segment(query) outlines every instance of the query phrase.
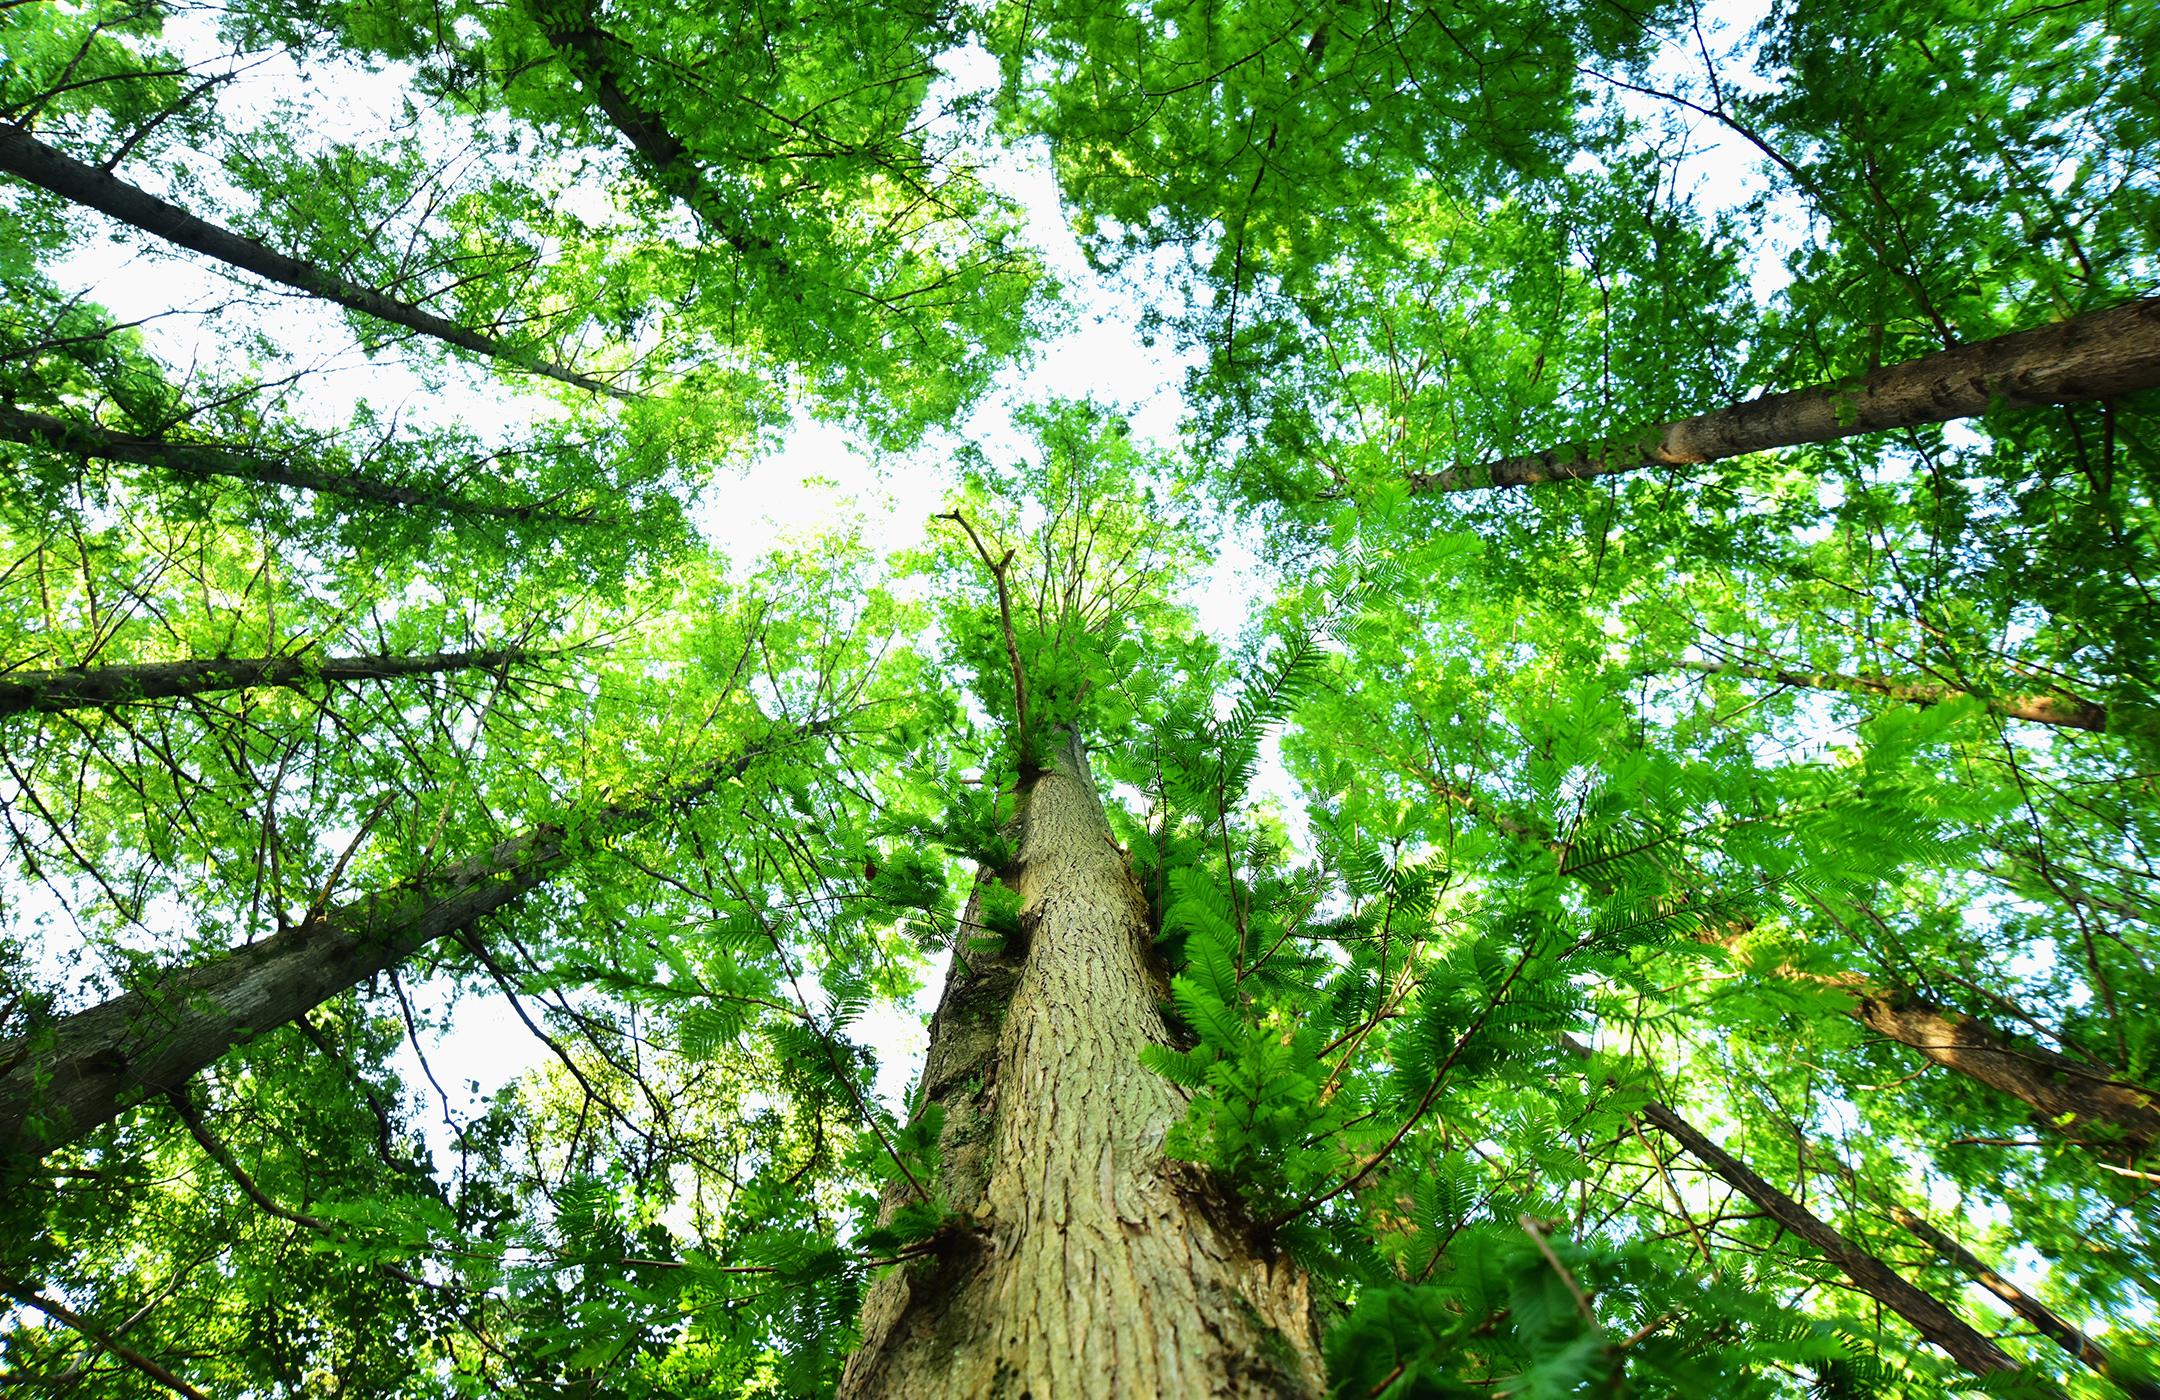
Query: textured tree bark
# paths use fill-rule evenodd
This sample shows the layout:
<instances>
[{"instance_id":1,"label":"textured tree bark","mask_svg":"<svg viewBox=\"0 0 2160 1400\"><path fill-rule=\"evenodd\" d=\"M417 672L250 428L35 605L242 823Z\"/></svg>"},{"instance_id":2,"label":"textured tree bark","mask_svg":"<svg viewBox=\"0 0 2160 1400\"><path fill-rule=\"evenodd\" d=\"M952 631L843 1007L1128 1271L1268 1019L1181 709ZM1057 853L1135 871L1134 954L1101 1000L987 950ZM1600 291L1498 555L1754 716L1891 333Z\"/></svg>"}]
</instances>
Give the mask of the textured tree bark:
<instances>
[{"instance_id":1,"label":"textured tree bark","mask_svg":"<svg viewBox=\"0 0 2160 1400\"><path fill-rule=\"evenodd\" d=\"M102 170L77 161L44 144L18 126L0 122L0 169L76 204L91 208L158 238L277 283L502 362L591 391L622 398L635 398L631 393L548 362L414 306L348 280L328 270L279 253L258 242L201 219Z\"/></svg>"},{"instance_id":2,"label":"textured tree bark","mask_svg":"<svg viewBox=\"0 0 2160 1400\"><path fill-rule=\"evenodd\" d=\"M1079 738L1071 734L1055 765L1024 792L1018 860L1001 877L1022 894L1025 949L1002 957L968 951L972 919L964 921L924 1071L924 1095L947 1108L939 1191L948 1207L975 1220L932 1259L894 1269L870 1288L863 1309L863 1342L839 1382L840 1400L1107 1400L1112 1397L1312 1397L1324 1389L1305 1277L1294 1265L1259 1246L1200 1174L1163 1156L1164 1134L1186 1111L1184 1093L1138 1063L1142 1045L1168 1042L1157 1008L1162 983L1148 971L1145 907L1106 821Z\"/></svg>"},{"instance_id":3,"label":"textured tree bark","mask_svg":"<svg viewBox=\"0 0 2160 1400\"><path fill-rule=\"evenodd\" d=\"M147 1098L176 1090L227 1051L295 1018L393 966L436 939L462 932L559 872L585 844L630 830L696 799L743 773L774 744L754 745L654 804L608 806L590 814L574 829L545 824L429 878L324 911L285 931L195 966L164 973L151 984L63 1018L55 1024L0 1045L0 1162L26 1163L77 1139Z\"/></svg>"},{"instance_id":4,"label":"textured tree bark","mask_svg":"<svg viewBox=\"0 0 2160 1400\"><path fill-rule=\"evenodd\" d=\"M1897 998L1876 989L1860 989L1850 1014L1869 1029L1916 1050L1929 1060L2021 1100L2033 1108L2038 1126L2080 1143L2142 1155L2160 1139L2160 1111L2151 1092L2111 1076L2105 1068L2076 1061L2033 1044L2021 1044L1975 1018L1943 1010L1920 1000Z\"/></svg>"},{"instance_id":5,"label":"textured tree bark","mask_svg":"<svg viewBox=\"0 0 2160 1400\"><path fill-rule=\"evenodd\" d=\"M430 509L453 515L586 524L586 517L563 515L525 506L495 506L390 484L354 474L320 471L211 444L179 442L127 433L0 405L0 439L101 459L134 463L192 476L216 476L400 506Z\"/></svg>"},{"instance_id":6,"label":"textured tree bark","mask_svg":"<svg viewBox=\"0 0 2160 1400\"><path fill-rule=\"evenodd\" d=\"M1897 1222L1978 1281L2072 1357L2109 1380L2135 1400L2160 1400L2160 1385L2126 1372L2108 1353L2070 1323L2000 1275L1934 1225L1902 1206L1891 1210Z\"/></svg>"},{"instance_id":7,"label":"textured tree bark","mask_svg":"<svg viewBox=\"0 0 2160 1400\"><path fill-rule=\"evenodd\" d=\"M55 1025L0 1047L0 1156L27 1163L80 1137L144 1100L178 1088L229 1051L403 961L424 945L506 907L542 880L563 849L560 828L545 828L507 842L428 885L369 896L216 959L164 975L148 988L127 993L62 1019Z\"/></svg>"},{"instance_id":8,"label":"textured tree bark","mask_svg":"<svg viewBox=\"0 0 2160 1400\"><path fill-rule=\"evenodd\" d=\"M1679 668L1707 675L1731 675L1789 686L1877 696L1918 705L1938 704L1951 699L1967 698L1972 693L1937 684L1895 682L1883 677L1792 671L1715 662L1682 662L1675 663ZM2105 707L2077 696L2029 694L1983 699L1989 711L2019 720L2106 733L2108 716Z\"/></svg>"},{"instance_id":9,"label":"textured tree bark","mask_svg":"<svg viewBox=\"0 0 2160 1400\"><path fill-rule=\"evenodd\" d=\"M1859 1248L1829 1224L1745 1166L1661 1102L1652 1101L1641 1110L1643 1116L1795 1236L1812 1245L1868 1295L1915 1327L1921 1336L1977 1376L2021 1369L2001 1348L1960 1319L1937 1299L1911 1284L1881 1260ZM1592 1053L1588 1047L1563 1033L1562 1043L1572 1054L1587 1060Z\"/></svg>"},{"instance_id":10,"label":"textured tree bark","mask_svg":"<svg viewBox=\"0 0 2160 1400\"><path fill-rule=\"evenodd\" d=\"M1885 366L1855 380L1769 395L1697 417L1665 423L1605 442L1568 444L1541 452L1435 472L1406 474L1413 493L1438 493L1524 486L1674 465L1707 463L1756 452L1977 416L1995 407L2028 407L2102 399L2160 385L2160 299L2148 299Z\"/></svg>"},{"instance_id":11,"label":"textured tree bark","mask_svg":"<svg viewBox=\"0 0 2160 1400\"><path fill-rule=\"evenodd\" d=\"M314 657L305 653L255 658L188 660L41 671L0 672L0 716L122 704L262 686L305 686L320 682L378 680L520 664L558 654L516 647L468 652L392 656Z\"/></svg>"}]
</instances>

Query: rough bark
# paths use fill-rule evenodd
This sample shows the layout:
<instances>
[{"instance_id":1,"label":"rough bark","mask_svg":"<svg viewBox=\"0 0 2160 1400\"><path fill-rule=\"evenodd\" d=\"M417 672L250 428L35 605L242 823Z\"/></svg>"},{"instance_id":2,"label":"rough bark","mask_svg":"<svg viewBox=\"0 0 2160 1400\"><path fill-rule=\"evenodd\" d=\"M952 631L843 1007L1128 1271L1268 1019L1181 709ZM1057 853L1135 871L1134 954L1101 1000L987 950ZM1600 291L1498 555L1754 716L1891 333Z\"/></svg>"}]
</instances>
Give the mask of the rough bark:
<instances>
[{"instance_id":1,"label":"rough bark","mask_svg":"<svg viewBox=\"0 0 2160 1400\"><path fill-rule=\"evenodd\" d=\"M1840 1232L1748 1168L1664 1104L1653 1101L1642 1107L1641 1115L1798 1238L1813 1246L1866 1294L1907 1321L1928 1341L1976 1376L2018 1370L2017 1363L1995 1343L1972 1328L1938 1300L1910 1283L1879 1259L1856 1246ZM1573 1037L1561 1036L1564 1047L1580 1058L1589 1059L1592 1051Z\"/></svg>"},{"instance_id":2,"label":"rough bark","mask_svg":"<svg viewBox=\"0 0 2160 1400\"><path fill-rule=\"evenodd\" d=\"M356 474L323 470L206 443L193 443L143 436L0 405L0 438L60 452L148 466L191 476L216 476L411 508L431 509L454 515L585 524L587 518L548 512L535 507L490 505L387 483Z\"/></svg>"},{"instance_id":3,"label":"rough bark","mask_svg":"<svg viewBox=\"0 0 2160 1400\"><path fill-rule=\"evenodd\" d=\"M1523 486L1677 465L1708 463L1750 453L1977 416L1997 407L2029 407L2103 399L2160 385L2160 299L2148 299L1950 349L1876 370L1855 379L1770 395L1700 416L1656 425L1606 442L1568 444L1532 454L1407 477L1414 493L1438 493Z\"/></svg>"},{"instance_id":4,"label":"rough bark","mask_svg":"<svg viewBox=\"0 0 2160 1400\"><path fill-rule=\"evenodd\" d=\"M1898 1207L1891 1211L1898 1223L1972 1277L2071 1356L2136 1400L2160 1400L2160 1386L2148 1379L2131 1374L2075 1326L2007 1280L1934 1225L1906 1208Z\"/></svg>"},{"instance_id":5,"label":"rough bark","mask_svg":"<svg viewBox=\"0 0 2160 1400\"><path fill-rule=\"evenodd\" d=\"M1719 662L1682 662L1676 663L1678 668L1706 675L1730 675L1789 686L1877 696L1918 705L1929 705L1972 696L1971 692L1940 684L1897 682L1881 677L1762 668ZM2009 718L2105 733L2109 716L2103 706L2076 696L2035 693L1982 699L1990 711Z\"/></svg>"},{"instance_id":6,"label":"rough bark","mask_svg":"<svg viewBox=\"0 0 2160 1400\"><path fill-rule=\"evenodd\" d=\"M27 1163L84 1135L145 1099L173 1091L229 1051L389 969L436 939L462 932L554 875L590 842L626 832L739 776L772 745L758 745L707 771L699 780L672 792L664 803L608 806L590 814L574 828L545 824L435 875L320 912L292 928L191 967L162 973L154 981L0 1046L0 1162Z\"/></svg>"},{"instance_id":7,"label":"rough bark","mask_svg":"<svg viewBox=\"0 0 2160 1400\"><path fill-rule=\"evenodd\" d=\"M2106 1068L2077 1061L2030 1043L2021 1043L1972 1017L1870 988L1858 989L1851 1015L1869 1029L1913 1049L1931 1061L2023 1101L2034 1110L2038 1125L2073 1141L2141 1155L2160 1141L2160 1108L2151 1092L2111 1076Z\"/></svg>"},{"instance_id":8,"label":"rough bark","mask_svg":"<svg viewBox=\"0 0 2160 1400\"><path fill-rule=\"evenodd\" d=\"M318 683L378 680L520 664L556 654L517 647L467 652L318 658L305 653L254 658L189 660L39 671L0 672L0 716L114 705L263 686L307 686Z\"/></svg>"},{"instance_id":9,"label":"rough bark","mask_svg":"<svg viewBox=\"0 0 2160 1400\"><path fill-rule=\"evenodd\" d=\"M636 397L625 391L551 363L417 307L351 281L321 267L279 253L257 241L205 221L105 171L69 158L13 124L0 123L0 169L62 198L97 211L175 245L255 275L506 364L596 392L624 398Z\"/></svg>"},{"instance_id":10,"label":"rough bark","mask_svg":"<svg viewBox=\"0 0 2160 1400\"><path fill-rule=\"evenodd\" d=\"M925 1095L947 1107L940 1195L976 1223L927 1260L890 1271L865 1297L862 1343L838 1386L841 1400L1023 1400L1106 1400L1110 1397L1309 1397L1323 1389L1305 1277L1287 1258L1271 1257L1198 1173L1163 1156L1162 1141L1187 1108L1183 1092L1139 1064L1141 1047L1169 1041L1156 1006L1162 983L1149 972L1145 905L1109 829L1077 736L1070 736L1055 765L1024 792L1018 860L1003 876L1022 894L1025 950L988 958L967 950L964 923L925 1069Z\"/></svg>"}]
</instances>

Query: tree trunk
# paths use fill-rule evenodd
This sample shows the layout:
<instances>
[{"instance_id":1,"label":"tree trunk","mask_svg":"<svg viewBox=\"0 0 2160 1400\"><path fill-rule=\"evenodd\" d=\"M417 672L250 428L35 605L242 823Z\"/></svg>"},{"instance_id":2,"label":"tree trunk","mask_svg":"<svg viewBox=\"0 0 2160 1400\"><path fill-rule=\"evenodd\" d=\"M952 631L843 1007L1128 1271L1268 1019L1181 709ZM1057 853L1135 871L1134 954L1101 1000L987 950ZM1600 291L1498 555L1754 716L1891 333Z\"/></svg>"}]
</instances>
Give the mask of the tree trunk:
<instances>
[{"instance_id":1,"label":"tree trunk","mask_svg":"<svg viewBox=\"0 0 2160 1400\"><path fill-rule=\"evenodd\" d=\"M91 208L170 243L308 294L502 362L591 391L629 399L636 395L548 362L414 306L348 280L328 270L279 253L261 243L201 219L98 168L71 159L12 124L0 123L0 169L73 203Z\"/></svg>"},{"instance_id":2,"label":"tree trunk","mask_svg":"<svg viewBox=\"0 0 2160 1400\"><path fill-rule=\"evenodd\" d=\"M839 1382L840 1400L1107 1400L1111 1397L1311 1397L1323 1389L1305 1277L1288 1259L1268 1254L1199 1172L1163 1156L1165 1132L1186 1114L1186 1095L1138 1062L1143 1045L1168 1042L1156 1005L1164 986L1149 970L1146 908L1104 816L1078 735L1069 733L1055 765L1023 790L1018 859L1001 877L1022 894L1024 948L1002 958L969 951L974 909L963 923L925 1065L924 1098L947 1107L939 1191L947 1206L977 1222L932 1258L895 1268L870 1289L863 1308L863 1342Z\"/></svg>"},{"instance_id":3,"label":"tree trunk","mask_svg":"<svg viewBox=\"0 0 2160 1400\"><path fill-rule=\"evenodd\" d=\"M1971 692L1959 690L1946 685L1896 682L1882 677L1769 669L1719 662L1682 662L1675 663L1678 668L1706 675L1730 675L1789 686L1877 696L1918 705L1928 705L1971 696ZM2015 719L2106 733L2108 716L2105 707L2076 696L2034 693L1982 699L1991 712Z\"/></svg>"},{"instance_id":4,"label":"tree trunk","mask_svg":"<svg viewBox=\"0 0 2160 1400\"><path fill-rule=\"evenodd\" d=\"M1780 967L1764 971L1836 989L1854 999L1845 1014L1877 1034L1915 1050L1933 1062L2028 1104L2035 1112L2035 1126L2083 1145L2120 1150L2133 1159L2160 1143L2160 1095L2115 1076L2106 1066L2079 1061L2015 1039L1975 1017L1947 1010L1881 986L1856 973L1825 975ZM1394 756L1384 755L1395 766L1418 777L1432 791L1518 840L1558 848L1551 839L1491 808L1476 796ZM1699 931L1699 940L1730 949L1752 928L1752 924Z\"/></svg>"},{"instance_id":5,"label":"tree trunk","mask_svg":"<svg viewBox=\"0 0 2160 1400\"><path fill-rule=\"evenodd\" d=\"M126 704L147 700L269 686L306 686L321 682L376 680L518 664L560 654L519 648L505 648L480 651L397 656L316 657L303 653L256 658L189 660L40 671L0 672L0 716Z\"/></svg>"},{"instance_id":6,"label":"tree trunk","mask_svg":"<svg viewBox=\"0 0 2160 1400\"><path fill-rule=\"evenodd\" d=\"M570 828L550 823L500 843L485 854L429 877L316 915L289 929L201 964L161 975L146 989L125 993L0 1046L0 1162L27 1163L90 1132L144 1099L176 1090L231 1049L295 1018L399 963L435 939L464 931L556 873L585 845L635 828L738 777L776 745L753 745L656 804L607 806Z\"/></svg>"},{"instance_id":7,"label":"tree trunk","mask_svg":"<svg viewBox=\"0 0 2160 1400\"><path fill-rule=\"evenodd\" d=\"M1792 1234L1816 1248L1866 1294L1913 1325L1920 1335L1976 1375L2019 1370L2014 1360L1931 1295L1915 1287L1878 1258L1859 1248L1834 1228L1731 1156L1664 1104L1652 1101L1640 1110L1647 1119ZM1591 1058L1590 1048L1563 1033L1562 1044L1579 1058Z\"/></svg>"},{"instance_id":8,"label":"tree trunk","mask_svg":"<svg viewBox=\"0 0 2160 1400\"><path fill-rule=\"evenodd\" d=\"M620 82L619 52L624 45L602 27L590 2L568 6L542 19L542 32L565 66L587 91L608 121L649 162L661 188L684 203L695 215L738 252L772 251L772 239L752 239L729 226L686 144L654 113L636 104ZM784 275L788 266L782 257L776 267Z\"/></svg>"},{"instance_id":9,"label":"tree trunk","mask_svg":"<svg viewBox=\"0 0 2160 1400\"><path fill-rule=\"evenodd\" d=\"M2160 385L2160 299L2148 299L1936 353L1837 383L1770 395L1696 417L1661 424L1599 443L1576 443L1479 465L1406 475L1413 492L1430 494L1522 486L1668 466L1706 463L1751 453L1976 416L1996 407L2029 407L2103 399Z\"/></svg>"},{"instance_id":10,"label":"tree trunk","mask_svg":"<svg viewBox=\"0 0 2160 1400\"><path fill-rule=\"evenodd\" d=\"M1849 1014L1869 1029L1920 1052L1926 1058L2027 1103L2035 1112L2037 1125L2083 1145L2120 1150L2135 1158L2150 1149L2160 1137L2160 1111L2151 1092L2111 1076L2106 1068L2077 1061L2032 1044L2021 1045L1978 1019L1870 988L1862 988Z\"/></svg>"},{"instance_id":11,"label":"tree trunk","mask_svg":"<svg viewBox=\"0 0 2160 1400\"><path fill-rule=\"evenodd\" d=\"M2127 1373L2108 1353L2063 1318L2001 1276L1937 1227L1908 1209L1899 1206L1891 1211L1898 1223L1978 1281L2072 1357L2107 1379L2135 1400L2160 1400L2160 1384Z\"/></svg>"},{"instance_id":12,"label":"tree trunk","mask_svg":"<svg viewBox=\"0 0 2160 1400\"><path fill-rule=\"evenodd\" d=\"M587 524L585 517L546 512L535 507L489 505L400 486L349 473L324 471L284 463L214 444L181 442L137 435L0 405L0 438L59 452L143 465L191 476L216 476L400 506L430 509L454 515Z\"/></svg>"}]
</instances>

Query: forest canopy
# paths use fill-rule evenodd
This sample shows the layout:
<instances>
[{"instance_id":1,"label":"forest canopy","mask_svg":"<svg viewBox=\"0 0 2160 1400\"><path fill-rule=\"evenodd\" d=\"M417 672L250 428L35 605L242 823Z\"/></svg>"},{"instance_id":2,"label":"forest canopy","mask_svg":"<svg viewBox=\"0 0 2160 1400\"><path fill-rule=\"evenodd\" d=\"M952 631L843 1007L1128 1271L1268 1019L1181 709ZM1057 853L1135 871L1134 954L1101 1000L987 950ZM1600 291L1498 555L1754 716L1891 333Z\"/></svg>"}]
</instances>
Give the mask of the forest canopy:
<instances>
[{"instance_id":1,"label":"forest canopy","mask_svg":"<svg viewBox=\"0 0 2160 1400\"><path fill-rule=\"evenodd\" d=\"M2124 4L1375 2L608 5L595 0L12 0L0 17L0 1387L21 1395L773 1397L2160 1397L2160 537L2160 12ZM757 524L815 432L849 441L879 488L808 529ZM1103 392L1111 362L1165 367L1153 408Z\"/></svg>"}]
</instances>

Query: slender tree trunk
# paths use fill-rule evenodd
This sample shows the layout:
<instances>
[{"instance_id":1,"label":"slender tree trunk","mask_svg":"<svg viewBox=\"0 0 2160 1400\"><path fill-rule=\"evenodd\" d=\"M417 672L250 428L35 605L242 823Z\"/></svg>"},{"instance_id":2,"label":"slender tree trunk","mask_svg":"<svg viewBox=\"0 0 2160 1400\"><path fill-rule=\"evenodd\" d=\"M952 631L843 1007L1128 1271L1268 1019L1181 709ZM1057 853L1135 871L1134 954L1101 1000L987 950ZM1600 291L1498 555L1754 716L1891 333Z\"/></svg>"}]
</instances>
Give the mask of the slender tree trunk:
<instances>
[{"instance_id":1,"label":"slender tree trunk","mask_svg":"<svg viewBox=\"0 0 2160 1400\"><path fill-rule=\"evenodd\" d=\"M1914 1326L1920 1335L1976 1376L2018 1370L2017 1363L1995 1343L1972 1328L1937 1299L1911 1284L1878 1258L1857 1247L1840 1232L1731 1156L1664 1104L1654 1101L1643 1106L1642 1115L1786 1230L1817 1249L1867 1295ZM1561 1036L1564 1046L1579 1058L1590 1059L1591 1049L1569 1036Z\"/></svg>"},{"instance_id":2,"label":"slender tree trunk","mask_svg":"<svg viewBox=\"0 0 2160 1400\"><path fill-rule=\"evenodd\" d=\"M1185 1094L1138 1062L1143 1045L1168 1042L1156 1005L1163 986L1148 970L1145 905L1108 827L1078 736L1071 734L1055 765L1024 791L1018 859L1001 877L1022 894L1025 950L1003 958L971 953L964 921L925 1069L924 1096L947 1107L939 1195L977 1223L933 1258L894 1269L872 1287L863 1306L863 1343L840 1380L840 1400L1107 1400L1111 1397L1310 1397L1323 1389L1305 1277L1291 1262L1259 1247L1200 1174L1163 1156L1164 1134L1186 1111Z\"/></svg>"},{"instance_id":3,"label":"slender tree trunk","mask_svg":"<svg viewBox=\"0 0 2160 1400\"><path fill-rule=\"evenodd\" d=\"M1673 662L1678 668L1706 675L1729 675L1797 687L1876 696L1918 705L1928 705L1972 696L1967 692L1946 685L1896 682L1882 677L1792 671L1715 662ZM1984 699L1989 711L2009 718L2106 733L2108 716L2104 706L2074 696L2037 693Z\"/></svg>"},{"instance_id":4,"label":"slender tree trunk","mask_svg":"<svg viewBox=\"0 0 2160 1400\"><path fill-rule=\"evenodd\" d=\"M195 966L163 974L151 983L0 1045L0 1161L25 1163L79 1138L145 1099L174 1091L233 1048L294 1019L409 957L434 940L466 930L558 872L590 842L629 831L728 782L777 745L758 745L715 767L659 804L609 806L568 827L545 824L441 873L316 914L295 927Z\"/></svg>"},{"instance_id":5,"label":"slender tree trunk","mask_svg":"<svg viewBox=\"0 0 2160 1400\"><path fill-rule=\"evenodd\" d=\"M1941 1230L1913 1212L1899 1206L1891 1211L1899 1224L1962 1269L2072 1357L2107 1379L2134 1400L2160 1400L2160 1386L2147 1379L2127 1373L2108 1353L2063 1318L2001 1276Z\"/></svg>"},{"instance_id":6,"label":"slender tree trunk","mask_svg":"<svg viewBox=\"0 0 2160 1400\"><path fill-rule=\"evenodd\" d=\"M551 363L414 306L348 280L328 270L279 253L258 242L201 219L102 170L69 158L15 125L0 122L0 169L69 201L93 209L161 239L252 274L481 355L591 391L629 399L633 394Z\"/></svg>"},{"instance_id":7,"label":"slender tree trunk","mask_svg":"<svg viewBox=\"0 0 2160 1400\"><path fill-rule=\"evenodd\" d=\"M214 444L182 442L138 435L0 405L0 438L65 453L150 466L190 476L216 476L400 506L430 509L454 515L585 524L584 517L552 513L530 506L489 505L400 486L349 473L322 470L275 460Z\"/></svg>"},{"instance_id":8,"label":"slender tree trunk","mask_svg":"<svg viewBox=\"0 0 2160 1400\"><path fill-rule=\"evenodd\" d=\"M1976 416L1996 407L2028 407L2103 399L2160 385L2160 299L2149 299L1947 350L1876 370L1856 379L1763 397L1704 415L1653 426L1606 442L1568 444L1541 452L1430 473L1408 473L1413 493L1438 493L1524 486L1674 465L1707 463L1751 453Z\"/></svg>"},{"instance_id":9,"label":"slender tree trunk","mask_svg":"<svg viewBox=\"0 0 2160 1400\"><path fill-rule=\"evenodd\" d=\"M305 653L242 659L185 660L87 668L0 673L0 717L24 713L111 706L149 700L267 686L305 687L317 683L378 680L520 664L561 654L522 648L504 648L471 652L318 658Z\"/></svg>"},{"instance_id":10,"label":"slender tree trunk","mask_svg":"<svg viewBox=\"0 0 2160 1400\"><path fill-rule=\"evenodd\" d=\"M660 187L690 208L694 214L738 252L771 251L772 239L752 239L727 225L690 150L660 116L639 105L623 87L620 74L623 44L601 26L591 3L564 4L543 20L543 35L607 119L651 165ZM778 261L778 271L787 272L785 258Z\"/></svg>"}]
</instances>

